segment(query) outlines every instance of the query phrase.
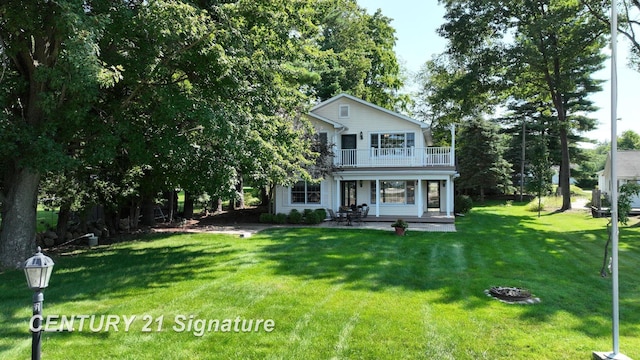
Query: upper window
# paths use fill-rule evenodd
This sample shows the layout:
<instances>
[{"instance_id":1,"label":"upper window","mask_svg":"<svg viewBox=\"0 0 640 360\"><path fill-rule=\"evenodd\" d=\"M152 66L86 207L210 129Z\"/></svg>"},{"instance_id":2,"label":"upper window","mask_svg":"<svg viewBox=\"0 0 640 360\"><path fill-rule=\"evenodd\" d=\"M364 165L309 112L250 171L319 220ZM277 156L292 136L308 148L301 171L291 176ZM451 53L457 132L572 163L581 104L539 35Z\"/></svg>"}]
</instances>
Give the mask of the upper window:
<instances>
[{"instance_id":1,"label":"upper window","mask_svg":"<svg viewBox=\"0 0 640 360\"><path fill-rule=\"evenodd\" d=\"M411 132L406 133L402 132L392 132L388 133L371 133L371 147L379 149L403 149L415 147L415 133Z\"/></svg>"},{"instance_id":2,"label":"upper window","mask_svg":"<svg viewBox=\"0 0 640 360\"><path fill-rule=\"evenodd\" d=\"M303 181L299 181L291 187L291 202L297 204L320 204L321 196L321 183L310 183Z\"/></svg>"},{"instance_id":3,"label":"upper window","mask_svg":"<svg viewBox=\"0 0 640 360\"><path fill-rule=\"evenodd\" d=\"M350 109L349 105L340 105L339 108L339 117L342 118L348 118L350 115Z\"/></svg>"}]
</instances>

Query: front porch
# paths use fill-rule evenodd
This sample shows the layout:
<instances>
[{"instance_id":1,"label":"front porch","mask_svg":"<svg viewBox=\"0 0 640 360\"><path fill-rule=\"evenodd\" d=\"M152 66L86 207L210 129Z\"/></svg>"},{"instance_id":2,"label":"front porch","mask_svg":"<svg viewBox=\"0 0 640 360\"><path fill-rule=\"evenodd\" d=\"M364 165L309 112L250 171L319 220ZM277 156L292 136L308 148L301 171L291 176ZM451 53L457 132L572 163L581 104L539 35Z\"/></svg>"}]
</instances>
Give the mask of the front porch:
<instances>
[{"instance_id":1,"label":"front porch","mask_svg":"<svg viewBox=\"0 0 640 360\"><path fill-rule=\"evenodd\" d=\"M413 223L446 223L451 224L455 223L455 217L448 216L444 213L438 212L425 212L422 217L412 216L404 216L400 217L396 216L382 215L377 217L369 215L361 220L364 222L386 222L391 223L395 222L399 217L406 221L411 225Z\"/></svg>"}]
</instances>

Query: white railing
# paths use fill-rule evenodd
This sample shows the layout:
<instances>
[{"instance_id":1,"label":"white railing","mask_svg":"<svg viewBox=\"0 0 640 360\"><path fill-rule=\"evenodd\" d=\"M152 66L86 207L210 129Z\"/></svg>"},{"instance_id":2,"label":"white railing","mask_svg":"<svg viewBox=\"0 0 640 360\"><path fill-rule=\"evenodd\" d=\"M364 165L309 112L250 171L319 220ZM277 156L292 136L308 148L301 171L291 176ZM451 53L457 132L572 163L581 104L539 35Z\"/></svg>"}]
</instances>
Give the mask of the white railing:
<instances>
[{"instance_id":1,"label":"white railing","mask_svg":"<svg viewBox=\"0 0 640 360\"><path fill-rule=\"evenodd\" d=\"M452 154L452 149L449 147L428 147L426 148L396 148L386 149L372 148L368 149L338 150L336 158L336 165L347 167L415 167L438 166L454 166Z\"/></svg>"}]
</instances>

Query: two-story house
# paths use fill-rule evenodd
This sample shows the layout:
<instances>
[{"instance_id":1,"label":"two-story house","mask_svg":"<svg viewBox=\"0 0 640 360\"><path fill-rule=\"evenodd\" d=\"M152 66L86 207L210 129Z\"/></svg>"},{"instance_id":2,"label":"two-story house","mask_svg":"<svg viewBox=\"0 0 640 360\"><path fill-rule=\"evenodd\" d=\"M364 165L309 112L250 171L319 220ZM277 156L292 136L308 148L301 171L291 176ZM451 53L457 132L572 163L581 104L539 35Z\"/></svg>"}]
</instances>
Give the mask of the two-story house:
<instances>
[{"instance_id":1,"label":"two-story house","mask_svg":"<svg viewBox=\"0 0 640 360\"><path fill-rule=\"evenodd\" d=\"M430 130L427 124L346 94L340 94L313 107L307 116L317 131L319 139L333 145L334 164L340 169L318 183L300 181L291 187L277 187L275 197L275 212L288 213L292 210L324 208L337 211L339 207L366 204L369 208L369 218L431 218L446 222L454 222L454 178L458 176L455 166L455 140L453 127L451 131L452 143L450 147L429 147Z\"/></svg>"}]
</instances>

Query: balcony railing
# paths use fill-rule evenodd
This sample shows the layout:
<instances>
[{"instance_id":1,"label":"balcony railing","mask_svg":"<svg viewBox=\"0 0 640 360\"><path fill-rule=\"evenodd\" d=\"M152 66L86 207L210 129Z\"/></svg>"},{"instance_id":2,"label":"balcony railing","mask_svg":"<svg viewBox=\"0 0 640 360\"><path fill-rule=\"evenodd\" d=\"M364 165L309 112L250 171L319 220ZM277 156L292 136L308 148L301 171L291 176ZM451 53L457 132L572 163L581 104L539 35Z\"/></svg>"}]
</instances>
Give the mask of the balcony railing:
<instances>
[{"instance_id":1,"label":"balcony railing","mask_svg":"<svg viewBox=\"0 0 640 360\"><path fill-rule=\"evenodd\" d=\"M453 166L453 156L451 147L428 147L426 148L389 148L381 149L377 148L363 149L341 150L337 151L336 161L336 165L346 167L416 167L439 166Z\"/></svg>"}]
</instances>

